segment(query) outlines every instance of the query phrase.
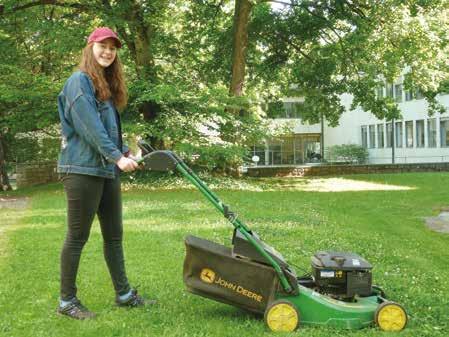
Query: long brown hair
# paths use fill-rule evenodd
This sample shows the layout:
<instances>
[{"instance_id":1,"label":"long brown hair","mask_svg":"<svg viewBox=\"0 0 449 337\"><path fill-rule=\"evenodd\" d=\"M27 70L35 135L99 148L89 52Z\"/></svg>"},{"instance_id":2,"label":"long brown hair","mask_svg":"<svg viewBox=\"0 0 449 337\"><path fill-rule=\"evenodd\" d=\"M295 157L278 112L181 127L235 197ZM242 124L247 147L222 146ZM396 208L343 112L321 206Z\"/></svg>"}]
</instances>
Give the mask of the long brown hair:
<instances>
[{"instance_id":1,"label":"long brown hair","mask_svg":"<svg viewBox=\"0 0 449 337\"><path fill-rule=\"evenodd\" d=\"M89 75L93 82L95 89L95 94L98 99L102 101L105 101L111 98L118 110L122 110L126 106L128 97L127 94L127 90L123 73L123 68L117 53L114 60L114 62L106 68L101 67L95 59L92 48L93 43L89 43L83 50L81 60L78 68Z\"/></svg>"}]
</instances>

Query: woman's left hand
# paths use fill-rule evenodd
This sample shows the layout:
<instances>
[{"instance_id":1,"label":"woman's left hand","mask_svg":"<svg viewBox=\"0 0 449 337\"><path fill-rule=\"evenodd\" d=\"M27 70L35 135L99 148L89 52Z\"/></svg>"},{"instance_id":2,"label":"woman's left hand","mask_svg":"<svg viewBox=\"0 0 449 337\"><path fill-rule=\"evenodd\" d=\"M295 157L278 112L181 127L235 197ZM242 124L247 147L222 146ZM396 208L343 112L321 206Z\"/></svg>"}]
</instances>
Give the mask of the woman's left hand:
<instances>
[{"instance_id":1,"label":"woman's left hand","mask_svg":"<svg viewBox=\"0 0 449 337\"><path fill-rule=\"evenodd\" d=\"M137 162L138 161L141 159L141 156L137 156L130 153L129 153L127 157Z\"/></svg>"}]
</instances>

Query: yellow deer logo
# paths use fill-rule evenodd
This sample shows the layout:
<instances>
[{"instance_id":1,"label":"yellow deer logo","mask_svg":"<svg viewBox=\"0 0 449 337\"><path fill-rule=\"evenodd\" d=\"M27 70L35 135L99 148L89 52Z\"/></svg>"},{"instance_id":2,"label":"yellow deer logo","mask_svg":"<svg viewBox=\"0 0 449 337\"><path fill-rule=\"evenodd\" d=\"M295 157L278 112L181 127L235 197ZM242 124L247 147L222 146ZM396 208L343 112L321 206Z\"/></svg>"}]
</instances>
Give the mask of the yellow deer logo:
<instances>
[{"instance_id":1,"label":"yellow deer logo","mask_svg":"<svg viewBox=\"0 0 449 337\"><path fill-rule=\"evenodd\" d=\"M200 278L203 282L211 284L214 282L215 278L215 272L210 269L207 268L203 268L200 274Z\"/></svg>"}]
</instances>

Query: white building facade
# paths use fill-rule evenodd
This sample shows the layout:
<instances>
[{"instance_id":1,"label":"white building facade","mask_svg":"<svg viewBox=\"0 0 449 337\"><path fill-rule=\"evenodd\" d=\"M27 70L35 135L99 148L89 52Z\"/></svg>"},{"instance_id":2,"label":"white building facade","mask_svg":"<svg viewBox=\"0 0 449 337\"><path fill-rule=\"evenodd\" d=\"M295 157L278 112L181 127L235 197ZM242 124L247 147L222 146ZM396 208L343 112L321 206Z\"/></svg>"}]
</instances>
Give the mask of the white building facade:
<instances>
[{"instance_id":1,"label":"white building facade","mask_svg":"<svg viewBox=\"0 0 449 337\"><path fill-rule=\"evenodd\" d=\"M274 125L290 123L294 134L267 141L265 146L255 146L252 153L260 158L258 165L276 166L281 165L300 165L317 161L323 142L325 148L335 145L350 144L357 144L367 148L369 154L368 163L375 164L393 163L393 148L394 144L394 163L426 163L449 162L449 113L428 115L428 102L418 94L413 95L409 92L403 91L401 82L378 89L378 95L393 97L397 101L403 119L391 121L380 120L370 113L363 110L359 107L354 110L350 110L352 96L348 94L341 95L341 100L346 109L337 127L329 127L326 123L310 125L302 122L300 118L300 108L302 100L298 98L284 98L284 105L285 115L272 120ZM449 94L437 96L437 100L449 110Z\"/></svg>"}]
</instances>

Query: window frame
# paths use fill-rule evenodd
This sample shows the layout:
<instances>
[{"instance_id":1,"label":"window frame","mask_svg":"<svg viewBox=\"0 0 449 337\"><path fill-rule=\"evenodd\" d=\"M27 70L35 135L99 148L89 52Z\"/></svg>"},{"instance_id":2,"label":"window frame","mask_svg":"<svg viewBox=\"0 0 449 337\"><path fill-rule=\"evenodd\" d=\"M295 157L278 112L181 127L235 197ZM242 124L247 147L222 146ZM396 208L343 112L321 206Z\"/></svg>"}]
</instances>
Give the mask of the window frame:
<instances>
[{"instance_id":1,"label":"window frame","mask_svg":"<svg viewBox=\"0 0 449 337\"><path fill-rule=\"evenodd\" d=\"M444 117L440 118L440 147L445 148L449 147L449 117ZM445 132L445 137L443 137L443 129ZM442 126L444 123L445 127L443 128ZM444 142L443 140L444 138Z\"/></svg>"},{"instance_id":2,"label":"window frame","mask_svg":"<svg viewBox=\"0 0 449 337\"><path fill-rule=\"evenodd\" d=\"M396 121L395 124L395 147L398 148L402 148L403 146L403 133L404 135L403 129L404 125L403 121ZM399 131L401 132L398 132Z\"/></svg>"},{"instance_id":3,"label":"window frame","mask_svg":"<svg viewBox=\"0 0 449 337\"><path fill-rule=\"evenodd\" d=\"M377 142L378 148L384 148L385 146L385 126L382 122L381 124L377 124ZM380 131L382 132L379 132Z\"/></svg>"},{"instance_id":4,"label":"window frame","mask_svg":"<svg viewBox=\"0 0 449 337\"><path fill-rule=\"evenodd\" d=\"M394 91L395 101L399 103L403 101L403 92L402 83L399 83L394 85Z\"/></svg>"},{"instance_id":5,"label":"window frame","mask_svg":"<svg viewBox=\"0 0 449 337\"><path fill-rule=\"evenodd\" d=\"M362 124L361 129L362 147L367 148L368 148L368 130L367 125L363 125Z\"/></svg>"},{"instance_id":6,"label":"window frame","mask_svg":"<svg viewBox=\"0 0 449 337\"><path fill-rule=\"evenodd\" d=\"M415 120L415 131L416 147L419 148L424 148L425 146L425 123L424 119L418 119L420 120Z\"/></svg>"},{"instance_id":7,"label":"window frame","mask_svg":"<svg viewBox=\"0 0 449 337\"><path fill-rule=\"evenodd\" d=\"M414 139L413 124L413 120L408 120L410 121L405 121L405 147L408 148L413 148L414 146ZM411 137L411 143L409 143L410 138L409 137L408 126L411 125L411 133L410 131Z\"/></svg>"},{"instance_id":8,"label":"window frame","mask_svg":"<svg viewBox=\"0 0 449 337\"><path fill-rule=\"evenodd\" d=\"M427 121L427 133L428 147L431 148L436 148L438 139L437 136L437 119L435 118L428 118ZM432 130L431 127L433 121L434 123L434 127ZM432 142L430 141L433 140ZM432 136L433 134L433 138Z\"/></svg>"}]
</instances>

